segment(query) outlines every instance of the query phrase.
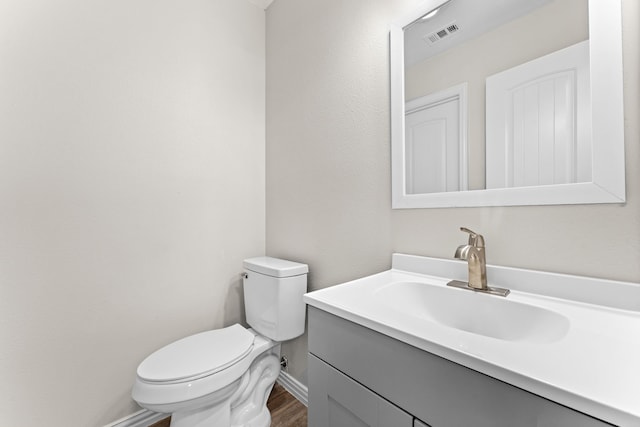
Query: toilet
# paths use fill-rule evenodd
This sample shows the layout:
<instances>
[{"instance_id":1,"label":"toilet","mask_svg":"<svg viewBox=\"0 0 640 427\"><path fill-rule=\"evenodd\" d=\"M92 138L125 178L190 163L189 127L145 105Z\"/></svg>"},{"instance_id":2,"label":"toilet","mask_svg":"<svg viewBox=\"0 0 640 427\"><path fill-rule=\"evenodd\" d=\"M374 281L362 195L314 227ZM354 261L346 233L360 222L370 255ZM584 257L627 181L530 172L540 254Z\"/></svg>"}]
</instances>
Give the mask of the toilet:
<instances>
[{"instance_id":1,"label":"toilet","mask_svg":"<svg viewBox=\"0 0 640 427\"><path fill-rule=\"evenodd\" d=\"M305 306L302 299L307 287L308 265L269 257L258 257L245 260L243 276L245 309L249 329L237 324L220 329L203 332L176 341L154 352L139 364L132 392L133 399L142 407L152 411L171 414L171 427L268 427L272 419L265 403L280 372L280 343L302 335L305 327Z\"/></svg>"}]
</instances>

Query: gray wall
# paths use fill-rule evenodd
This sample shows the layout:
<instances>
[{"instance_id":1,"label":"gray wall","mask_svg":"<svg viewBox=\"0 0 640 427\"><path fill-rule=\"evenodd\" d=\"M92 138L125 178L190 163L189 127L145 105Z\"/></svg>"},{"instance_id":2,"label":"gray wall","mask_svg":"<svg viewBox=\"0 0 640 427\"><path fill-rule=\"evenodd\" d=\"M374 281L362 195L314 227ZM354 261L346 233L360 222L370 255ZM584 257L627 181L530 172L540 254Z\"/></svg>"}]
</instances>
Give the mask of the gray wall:
<instances>
[{"instance_id":1,"label":"gray wall","mask_svg":"<svg viewBox=\"0 0 640 427\"><path fill-rule=\"evenodd\" d=\"M186 335L241 320L240 275L243 258L264 254L264 163L265 54L264 37L265 11L247 1L229 0L179 2L163 0L116 1L46 0L5 0L0 3L0 382L0 424L8 426L100 426L138 410L129 395L138 363L153 350Z\"/></svg>"},{"instance_id":2,"label":"gray wall","mask_svg":"<svg viewBox=\"0 0 640 427\"><path fill-rule=\"evenodd\" d=\"M267 254L305 262L310 265L310 289L319 289L390 268L391 252L451 258L455 248L467 240L458 228L463 225L482 233L486 237L488 263L495 264L640 282L640 238L639 131L637 119L640 115L638 36L639 6L635 0L623 0L627 182L627 204L621 205L390 210L390 175L388 37L388 23L417 4L417 0L276 0L267 11L267 183L266 218ZM291 374L306 382L306 337L302 337L283 346L291 361Z\"/></svg>"}]
</instances>

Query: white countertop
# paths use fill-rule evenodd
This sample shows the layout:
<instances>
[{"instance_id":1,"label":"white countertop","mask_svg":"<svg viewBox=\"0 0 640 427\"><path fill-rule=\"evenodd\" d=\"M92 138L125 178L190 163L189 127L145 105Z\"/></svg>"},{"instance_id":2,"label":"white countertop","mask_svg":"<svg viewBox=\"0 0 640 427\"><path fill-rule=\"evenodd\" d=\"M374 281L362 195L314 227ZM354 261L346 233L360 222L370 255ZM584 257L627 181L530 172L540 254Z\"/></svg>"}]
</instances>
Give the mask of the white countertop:
<instances>
[{"instance_id":1,"label":"white countertop","mask_svg":"<svg viewBox=\"0 0 640 427\"><path fill-rule=\"evenodd\" d=\"M396 282L415 282L444 287L450 279L464 280L467 265L461 262L395 254L391 270L307 294L303 297L306 303L401 341L610 423L622 426L640 426L640 285L627 283L492 266L487 267L490 285L511 288L508 300L551 310L569 319L569 328L563 336L550 342L532 342L525 340L503 340L460 330L425 318L416 321L415 315L393 306L376 294L384 287ZM499 279L499 283L492 283L492 275ZM594 304L601 299L606 305ZM538 287L542 293L533 293ZM432 270L434 275L424 274Z\"/></svg>"}]
</instances>

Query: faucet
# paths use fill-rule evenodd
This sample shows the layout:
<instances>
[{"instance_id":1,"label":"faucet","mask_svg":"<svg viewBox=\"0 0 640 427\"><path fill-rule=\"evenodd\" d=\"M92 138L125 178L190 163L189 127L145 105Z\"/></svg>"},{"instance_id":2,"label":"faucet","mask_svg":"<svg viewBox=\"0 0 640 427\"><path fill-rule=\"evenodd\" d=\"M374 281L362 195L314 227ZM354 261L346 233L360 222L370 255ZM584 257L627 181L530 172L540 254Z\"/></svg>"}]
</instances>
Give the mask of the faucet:
<instances>
[{"instance_id":1,"label":"faucet","mask_svg":"<svg viewBox=\"0 0 640 427\"><path fill-rule=\"evenodd\" d=\"M487 283L485 245L483 236L465 227L461 227L460 230L469 234L468 244L459 246L454 254L455 258L468 261L468 286L474 289L481 290L485 290L488 288Z\"/></svg>"},{"instance_id":2,"label":"faucet","mask_svg":"<svg viewBox=\"0 0 640 427\"><path fill-rule=\"evenodd\" d=\"M468 282L463 282L454 280L446 284L449 286L506 297L511 292L507 289L489 287L487 283L485 248L485 242L483 236L465 227L461 227L460 230L469 234L468 244L459 246L456 250L454 258L468 261Z\"/></svg>"}]
</instances>

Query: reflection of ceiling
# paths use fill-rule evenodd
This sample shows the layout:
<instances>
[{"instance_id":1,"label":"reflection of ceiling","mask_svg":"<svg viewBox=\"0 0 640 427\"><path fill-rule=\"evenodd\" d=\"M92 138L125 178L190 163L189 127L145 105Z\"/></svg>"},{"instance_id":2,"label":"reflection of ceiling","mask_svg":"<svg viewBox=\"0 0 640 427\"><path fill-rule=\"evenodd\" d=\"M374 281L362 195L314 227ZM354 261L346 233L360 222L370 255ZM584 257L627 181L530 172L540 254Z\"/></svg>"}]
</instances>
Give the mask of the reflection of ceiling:
<instances>
[{"instance_id":1,"label":"reflection of ceiling","mask_svg":"<svg viewBox=\"0 0 640 427\"><path fill-rule=\"evenodd\" d=\"M274 0L247 0L250 2L266 10L271 4Z\"/></svg>"},{"instance_id":2,"label":"reflection of ceiling","mask_svg":"<svg viewBox=\"0 0 640 427\"><path fill-rule=\"evenodd\" d=\"M440 8L435 16L424 21L418 20L405 29L405 66L409 66L435 55L445 50L499 26L527 13L551 1L546 0L453 0Z\"/></svg>"}]
</instances>

